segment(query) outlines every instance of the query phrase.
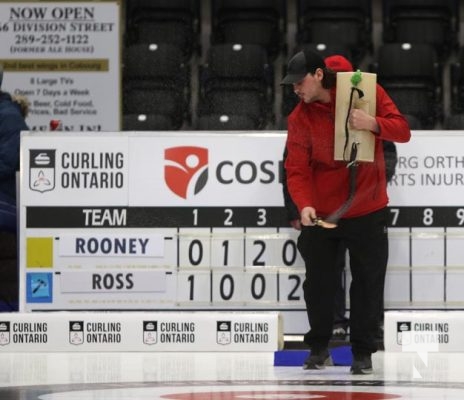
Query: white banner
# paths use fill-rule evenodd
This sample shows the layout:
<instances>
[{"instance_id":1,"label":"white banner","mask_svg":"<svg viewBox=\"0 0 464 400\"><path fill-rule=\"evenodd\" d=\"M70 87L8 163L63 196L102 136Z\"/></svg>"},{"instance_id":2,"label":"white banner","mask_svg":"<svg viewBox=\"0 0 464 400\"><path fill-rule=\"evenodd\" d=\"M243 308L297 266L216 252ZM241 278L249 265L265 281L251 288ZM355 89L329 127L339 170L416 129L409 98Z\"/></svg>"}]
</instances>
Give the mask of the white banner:
<instances>
[{"instance_id":1,"label":"white banner","mask_svg":"<svg viewBox=\"0 0 464 400\"><path fill-rule=\"evenodd\" d=\"M419 311L417 310L413 312L407 311L396 312L392 311L385 313L385 334L384 338L385 350L389 352L412 352L422 354L426 357L427 353L442 352L464 352L464 338L462 334L464 330L464 311Z\"/></svg>"},{"instance_id":2,"label":"white banner","mask_svg":"<svg viewBox=\"0 0 464 400\"><path fill-rule=\"evenodd\" d=\"M93 137L71 134L57 137L54 133L24 134L22 148L23 159L22 178L30 185L22 185L22 204L73 205L84 205L177 206L282 206L281 164L286 135L281 133L239 134L189 132L185 133L103 133ZM461 132L443 131L415 132L410 142L397 144L398 160L395 177L389 186L390 206L455 206L461 204L456 199L464 197L464 136ZM38 156L52 158L54 163L47 166ZM50 183L46 186L40 184L44 179Z\"/></svg>"},{"instance_id":3,"label":"white banner","mask_svg":"<svg viewBox=\"0 0 464 400\"><path fill-rule=\"evenodd\" d=\"M248 351L255 352L280 350L283 344L282 320L280 314L274 312L264 313L229 313L225 312L187 313L122 312L112 313L62 312L64 313L33 313L28 314L16 313L0 315L0 352L70 352L93 351L104 352L141 351L145 352L170 351Z\"/></svg>"},{"instance_id":4,"label":"white banner","mask_svg":"<svg viewBox=\"0 0 464 400\"><path fill-rule=\"evenodd\" d=\"M179 133L169 134L146 135L139 133L105 133L89 136L66 135L58 138L56 134L36 133L24 134L22 148L24 157L23 178L30 184L23 188L22 197L24 204L69 205L73 204L151 206L179 206L194 205L223 206L225 198L229 206L244 206L255 203L265 206L282 206L281 186L279 178L285 137L281 134L250 135L245 137L241 135ZM37 162L37 154L41 157L49 156L55 162L47 166ZM50 183L46 186L39 184L46 179Z\"/></svg>"},{"instance_id":5,"label":"white banner","mask_svg":"<svg viewBox=\"0 0 464 400\"><path fill-rule=\"evenodd\" d=\"M395 175L389 188L390 206L455 206L463 203L459 199L464 199L464 132L449 131L414 132L410 143L396 143L399 157Z\"/></svg>"}]
</instances>

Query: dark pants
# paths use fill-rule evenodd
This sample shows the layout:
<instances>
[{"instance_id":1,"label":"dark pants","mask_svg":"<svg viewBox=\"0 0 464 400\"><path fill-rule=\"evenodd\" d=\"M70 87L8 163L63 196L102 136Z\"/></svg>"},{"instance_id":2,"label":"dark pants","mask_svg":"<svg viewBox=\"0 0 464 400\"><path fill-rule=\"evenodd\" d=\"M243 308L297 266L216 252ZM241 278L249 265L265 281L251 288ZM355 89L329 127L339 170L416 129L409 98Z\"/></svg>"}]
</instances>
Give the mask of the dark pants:
<instances>
[{"instance_id":1,"label":"dark pants","mask_svg":"<svg viewBox=\"0 0 464 400\"><path fill-rule=\"evenodd\" d=\"M384 286L388 254L387 215L386 208L361 217L340 220L337 229L325 229L317 226L304 227L298 239L298 248L306 262L306 277L303 287L310 327L310 331L305 335L305 342L313 349L327 347L332 334L336 288L336 280L340 279L338 263L340 243L344 243L349 252L352 278L350 289L350 337L353 354L369 354L377 351L376 335L380 321L379 309L383 307Z\"/></svg>"},{"instance_id":2,"label":"dark pants","mask_svg":"<svg viewBox=\"0 0 464 400\"><path fill-rule=\"evenodd\" d=\"M336 267L338 272L335 280L336 290L335 288L334 311L334 315L333 328L342 328L346 330L349 324L349 320L346 316L346 303L345 299L346 297L345 280L346 252L346 247L344 243L340 243L338 252L337 267Z\"/></svg>"}]
</instances>

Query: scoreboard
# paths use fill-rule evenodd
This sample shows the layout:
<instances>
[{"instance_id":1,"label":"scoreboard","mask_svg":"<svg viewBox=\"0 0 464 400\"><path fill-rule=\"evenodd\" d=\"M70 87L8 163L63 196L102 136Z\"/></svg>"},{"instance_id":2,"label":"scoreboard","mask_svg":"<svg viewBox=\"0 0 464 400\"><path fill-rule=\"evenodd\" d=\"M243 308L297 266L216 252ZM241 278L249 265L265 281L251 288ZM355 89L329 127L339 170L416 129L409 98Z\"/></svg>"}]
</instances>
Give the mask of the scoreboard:
<instances>
[{"instance_id":1,"label":"scoreboard","mask_svg":"<svg viewBox=\"0 0 464 400\"><path fill-rule=\"evenodd\" d=\"M287 222L282 193L282 159L286 133L284 132L119 132L111 133L23 132L21 144L20 203L20 307L22 311L105 310L190 310L279 311L283 312L285 333L300 333L308 329L302 291L304 265L296 247L297 233ZM464 296L461 289L464 281L464 133L447 131L414 132L410 143L397 144L399 159L395 176L388 189L390 200L390 245L385 300L386 309L464 308ZM349 267L345 276L349 284Z\"/></svg>"}]
</instances>

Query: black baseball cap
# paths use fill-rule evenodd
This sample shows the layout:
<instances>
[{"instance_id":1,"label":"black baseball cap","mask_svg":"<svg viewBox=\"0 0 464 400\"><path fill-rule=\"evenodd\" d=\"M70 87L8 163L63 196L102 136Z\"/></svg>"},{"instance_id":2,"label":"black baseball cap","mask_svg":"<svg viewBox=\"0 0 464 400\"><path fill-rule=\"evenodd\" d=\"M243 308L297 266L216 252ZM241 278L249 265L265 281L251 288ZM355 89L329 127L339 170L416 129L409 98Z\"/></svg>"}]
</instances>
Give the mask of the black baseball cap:
<instances>
[{"instance_id":1,"label":"black baseball cap","mask_svg":"<svg viewBox=\"0 0 464 400\"><path fill-rule=\"evenodd\" d=\"M313 74L317 68L325 68L326 66L323 58L317 53L310 50L305 50L297 53L288 61L286 75L281 81L281 85L292 84L296 83L300 81L309 73Z\"/></svg>"}]
</instances>

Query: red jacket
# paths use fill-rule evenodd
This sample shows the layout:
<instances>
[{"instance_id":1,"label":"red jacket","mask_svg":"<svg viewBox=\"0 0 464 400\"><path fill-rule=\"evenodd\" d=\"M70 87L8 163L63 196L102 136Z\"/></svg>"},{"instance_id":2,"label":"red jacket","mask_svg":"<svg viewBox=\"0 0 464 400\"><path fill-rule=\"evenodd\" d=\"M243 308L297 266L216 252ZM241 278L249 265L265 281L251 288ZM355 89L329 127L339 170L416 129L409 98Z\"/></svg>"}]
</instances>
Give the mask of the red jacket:
<instances>
[{"instance_id":1,"label":"red jacket","mask_svg":"<svg viewBox=\"0 0 464 400\"><path fill-rule=\"evenodd\" d=\"M330 91L333 100L329 103L315 102L308 104L301 101L288 117L287 156L285 163L288 188L291 196L300 211L307 206L314 207L318 216L324 218L338 209L349 197L349 170L345 161L334 161L335 88ZM411 135L408 123L382 87L377 84L376 99L376 119L381 131L376 135L375 162L360 162L358 166L355 197L350 207L343 217L345 218L361 216L383 208L388 204L383 147L381 141L383 139L395 142L408 142Z\"/></svg>"}]
</instances>

